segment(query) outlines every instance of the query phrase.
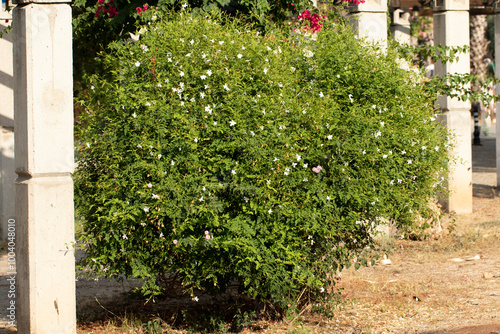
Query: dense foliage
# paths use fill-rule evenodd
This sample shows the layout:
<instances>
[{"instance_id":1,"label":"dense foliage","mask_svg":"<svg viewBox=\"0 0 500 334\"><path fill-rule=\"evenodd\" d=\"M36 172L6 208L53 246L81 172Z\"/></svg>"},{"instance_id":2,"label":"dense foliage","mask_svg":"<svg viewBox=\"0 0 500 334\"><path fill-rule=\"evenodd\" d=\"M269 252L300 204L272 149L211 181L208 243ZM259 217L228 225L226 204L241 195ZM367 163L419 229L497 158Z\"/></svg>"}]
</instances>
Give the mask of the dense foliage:
<instances>
[{"instance_id":1,"label":"dense foliage","mask_svg":"<svg viewBox=\"0 0 500 334\"><path fill-rule=\"evenodd\" d=\"M366 259L357 258L362 250L371 245L374 229L382 218L394 220L403 230L415 224L417 215L426 216L428 202L442 187L442 178L448 162L447 133L435 118L431 95L421 85L420 73L401 69L393 52L382 53L357 41L350 28L324 20L321 32L277 32L264 36L252 28L216 15L206 17L184 12L180 15L159 15L152 25L143 28L138 42L113 43L111 52L102 56L101 61L109 73L107 77L93 76L91 101L81 101L86 110L78 136L81 140L75 183L78 208L85 218L87 264L100 274L109 276L128 275L145 279L144 294L161 293L160 277L177 277L196 301L200 292L222 293L232 284L237 285L241 294L283 307L326 298L340 270L351 264L366 264Z\"/></svg>"}]
</instances>

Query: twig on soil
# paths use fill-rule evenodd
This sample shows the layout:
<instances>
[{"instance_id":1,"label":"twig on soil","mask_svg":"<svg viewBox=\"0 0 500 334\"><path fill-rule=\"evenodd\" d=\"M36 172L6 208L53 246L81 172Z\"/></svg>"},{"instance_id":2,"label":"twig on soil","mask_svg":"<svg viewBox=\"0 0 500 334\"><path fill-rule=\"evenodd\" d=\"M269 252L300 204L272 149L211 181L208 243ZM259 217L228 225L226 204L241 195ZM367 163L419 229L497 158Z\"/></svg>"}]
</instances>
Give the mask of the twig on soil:
<instances>
[{"instance_id":1,"label":"twig on soil","mask_svg":"<svg viewBox=\"0 0 500 334\"><path fill-rule=\"evenodd\" d=\"M100 305L99 306L109 313L113 315L118 318L118 316L104 307L98 300L96 296L95 298L96 302Z\"/></svg>"}]
</instances>

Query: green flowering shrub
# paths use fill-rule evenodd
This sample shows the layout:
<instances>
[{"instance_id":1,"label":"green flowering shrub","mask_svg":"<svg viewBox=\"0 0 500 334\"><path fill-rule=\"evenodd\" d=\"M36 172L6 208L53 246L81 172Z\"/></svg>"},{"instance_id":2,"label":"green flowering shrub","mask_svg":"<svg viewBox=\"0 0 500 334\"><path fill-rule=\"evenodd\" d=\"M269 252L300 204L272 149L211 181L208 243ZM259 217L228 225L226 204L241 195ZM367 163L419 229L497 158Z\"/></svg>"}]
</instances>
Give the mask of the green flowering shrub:
<instances>
[{"instance_id":1,"label":"green flowering shrub","mask_svg":"<svg viewBox=\"0 0 500 334\"><path fill-rule=\"evenodd\" d=\"M421 87L421 74L399 68L394 54L378 52L376 47L365 46L341 23L324 22L324 29L315 35L292 34L288 31L263 36L251 28L215 15L204 17L184 13L161 16L142 33L136 42L113 44L111 53L102 55L101 61L108 71L107 77L91 76L92 100L81 102L86 108L78 136L80 140L75 186L78 209L85 218L85 246L88 256L83 263L99 274L113 277L123 274L144 279L143 293L160 294L165 276L181 280L184 291L197 300L200 291L219 295L235 284L241 294L284 308L326 298L339 272L353 263L366 265L370 259L357 258L363 249L371 245L374 230L381 218L393 220L402 228L411 229L417 215L426 217L428 203L442 187L442 176L448 162L447 133L435 119L431 94Z\"/></svg>"}]
</instances>

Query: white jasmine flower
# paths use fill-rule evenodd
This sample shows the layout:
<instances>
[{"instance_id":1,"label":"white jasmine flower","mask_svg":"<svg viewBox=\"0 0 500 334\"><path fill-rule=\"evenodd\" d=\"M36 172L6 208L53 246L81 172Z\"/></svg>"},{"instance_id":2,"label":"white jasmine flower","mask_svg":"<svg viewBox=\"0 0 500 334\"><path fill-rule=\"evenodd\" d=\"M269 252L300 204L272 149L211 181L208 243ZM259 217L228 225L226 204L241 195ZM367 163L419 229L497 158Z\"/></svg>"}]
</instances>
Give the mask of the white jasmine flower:
<instances>
[{"instance_id":1,"label":"white jasmine flower","mask_svg":"<svg viewBox=\"0 0 500 334\"><path fill-rule=\"evenodd\" d=\"M125 234L121 237L124 239L128 239L128 238Z\"/></svg>"},{"instance_id":2,"label":"white jasmine flower","mask_svg":"<svg viewBox=\"0 0 500 334\"><path fill-rule=\"evenodd\" d=\"M230 121L230 126L232 126L236 125L236 122L233 120Z\"/></svg>"},{"instance_id":3,"label":"white jasmine flower","mask_svg":"<svg viewBox=\"0 0 500 334\"><path fill-rule=\"evenodd\" d=\"M146 213L149 212L149 207L144 207L143 209Z\"/></svg>"},{"instance_id":4,"label":"white jasmine flower","mask_svg":"<svg viewBox=\"0 0 500 334\"><path fill-rule=\"evenodd\" d=\"M236 171L235 170L231 170L231 173L234 175L236 175Z\"/></svg>"},{"instance_id":5,"label":"white jasmine flower","mask_svg":"<svg viewBox=\"0 0 500 334\"><path fill-rule=\"evenodd\" d=\"M406 151L404 149L401 153L403 154L401 155L405 155L406 153Z\"/></svg>"},{"instance_id":6,"label":"white jasmine flower","mask_svg":"<svg viewBox=\"0 0 500 334\"><path fill-rule=\"evenodd\" d=\"M158 159L161 159L162 155L160 154L158 154L157 158L158 156Z\"/></svg>"},{"instance_id":7,"label":"white jasmine flower","mask_svg":"<svg viewBox=\"0 0 500 334\"><path fill-rule=\"evenodd\" d=\"M269 209L268 212L270 215L272 213L272 209Z\"/></svg>"},{"instance_id":8,"label":"white jasmine flower","mask_svg":"<svg viewBox=\"0 0 500 334\"><path fill-rule=\"evenodd\" d=\"M252 131L250 131L250 134L253 136L255 136L255 133Z\"/></svg>"},{"instance_id":9,"label":"white jasmine flower","mask_svg":"<svg viewBox=\"0 0 500 334\"><path fill-rule=\"evenodd\" d=\"M183 77L184 76L184 72L182 71L180 71L180 76Z\"/></svg>"},{"instance_id":10,"label":"white jasmine flower","mask_svg":"<svg viewBox=\"0 0 500 334\"><path fill-rule=\"evenodd\" d=\"M407 162L408 164L412 164L412 160L408 160Z\"/></svg>"},{"instance_id":11,"label":"white jasmine flower","mask_svg":"<svg viewBox=\"0 0 500 334\"><path fill-rule=\"evenodd\" d=\"M439 149L439 147L437 145L435 148L436 153Z\"/></svg>"},{"instance_id":12,"label":"white jasmine flower","mask_svg":"<svg viewBox=\"0 0 500 334\"><path fill-rule=\"evenodd\" d=\"M267 68L263 68L265 69L263 70L266 75L268 71L268 69Z\"/></svg>"},{"instance_id":13,"label":"white jasmine flower","mask_svg":"<svg viewBox=\"0 0 500 334\"><path fill-rule=\"evenodd\" d=\"M175 163L172 159L171 164L173 167L175 164Z\"/></svg>"},{"instance_id":14,"label":"white jasmine flower","mask_svg":"<svg viewBox=\"0 0 500 334\"><path fill-rule=\"evenodd\" d=\"M223 88L227 91L229 91L230 90L227 83L225 84L224 84Z\"/></svg>"},{"instance_id":15,"label":"white jasmine flower","mask_svg":"<svg viewBox=\"0 0 500 334\"><path fill-rule=\"evenodd\" d=\"M383 157L384 159L388 157L387 155L383 155Z\"/></svg>"},{"instance_id":16,"label":"white jasmine flower","mask_svg":"<svg viewBox=\"0 0 500 334\"><path fill-rule=\"evenodd\" d=\"M204 200L204 197L203 196L198 200L201 202L205 201Z\"/></svg>"},{"instance_id":17,"label":"white jasmine flower","mask_svg":"<svg viewBox=\"0 0 500 334\"><path fill-rule=\"evenodd\" d=\"M138 60L135 64L136 67L139 67L141 64Z\"/></svg>"},{"instance_id":18,"label":"white jasmine flower","mask_svg":"<svg viewBox=\"0 0 500 334\"><path fill-rule=\"evenodd\" d=\"M426 146L422 146L422 150L426 150Z\"/></svg>"},{"instance_id":19,"label":"white jasmine flower","mask_svg":"<svg viewBox=\"0 0 500 334\"><path fill-rule=\"evenodd\" d=\"M303 182L308 182L308 178L307 177L303 179Z\"/></svg>"},{"instance_id":20,"label":"white jasmine flower","mask_svg":"<svg viewBox=\"0 0 500 334\"><path fill-rule=\"evenodd\" d=\"M385 123L386 122L380 122L381 127L383 127Z\"/></svg>"},{"instance_id":21,"label":"white jasmine flower","mask_svg":"<svg viewBox=\"0 0 500 334\"><path fill-rule=\"evenodd\" d=\"M324 96L323 92L320 92L319 95L320 97L324 97Z\"/></svg>"},{"instance_id":22,"label":"white jasmine flower","mask_svg":"<svg viewBox=\"0 0 500 334\"><path fill-rule=\"evenodd\" d=\"M159 199L159 196L155 194L152 194L152 199Z\"/></svg>"},{"instance_id":23,"label":"white jasmine flower","mask_svg":"<svg viewBox=\"0 0 500 334\"><path fill-rule=\"evenodd\" d=\"M327 138L329 140L330 140L334 137L332 135L328 135Z\"/></svg>"},{"instance_id":24,"label":"white jasmine flower","mask_svg":"<svg viewBox=\"0 0 500 334\"><path fill-rule=\"evenodd\" d=\"M207 70L207 75L210 76L212 75L212 71L211 70Z\"/></svg>"},{"instance_id":25,"label":"white jasmine flower","mask_svg":"<svg viewBox=\"0 0 500 334\"><path fill-rule=\"evenodd\" d=\"M206 77L205 75L201 75L200 77L203 81L204 79L205 81Z\"/></svg>"},{"instance_id":26,"label":"white jasmine flower","mask_svg":"<svg viewBox=\"0 0 500 334\"><path fill-rule=\"evenodd\" d=\"M196 139L195 137L194 140L197 144L198 140L197 137Z\"/></svg>"},{"instance_id":27,"label":"white jasmine flower","mask_svg":"<svg viewBox=\"0 0 500 334\"><path fill-rule=\"evenodd\" d=\"M244 56L242 54L238 54L237 57L238 58L240 59Z\"/></svg>"},{"instance_id":28,"label":"white jasmine flower","mask_svg":"<svg viewBox=\"0 0 500 334\"><path fill-rule=\"evenodd\" d=\"M350 100L351 103L353 103L353 96L354 95L350 94L348 96Z\"/></svg>"}]
</instances>

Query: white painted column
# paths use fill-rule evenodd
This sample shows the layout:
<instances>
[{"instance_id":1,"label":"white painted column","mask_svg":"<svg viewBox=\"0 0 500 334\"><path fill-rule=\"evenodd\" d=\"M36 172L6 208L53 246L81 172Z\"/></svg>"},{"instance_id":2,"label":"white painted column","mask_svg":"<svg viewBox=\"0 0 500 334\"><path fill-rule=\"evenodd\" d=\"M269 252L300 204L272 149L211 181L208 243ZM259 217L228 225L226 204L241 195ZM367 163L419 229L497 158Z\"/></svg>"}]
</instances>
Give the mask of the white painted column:
<instances>
[{"instance_id":1,"label":"white painted column","mask_svg":"<svg viewBox=\"0 0 500 334\"><path fill-rule=\"evenodd\" d=\"M24 334L76 334L74 231L73 185L71 175L74 168L73 137L72 45L71 7L64 0L19 0L13 12L14 36L14 72L15 148L16 183L17 269L17 318L18 332Z\"/></svg>"},{"instance_id":2,"label":"white painted column","mask_svg":"<svg viewBox=\"0 0 500 334\"><path fill-rule=\"evenodd\" d=\"M12 33L8 34L5 32L0 40L0 240L7 239L7 228L8 220L15 218L14 184L16 177L14 163L14 134L13 105L13 60L12 56L13 50ZM0 31L4 31L7 27L11 25L12 20L11 13L0 8Z\"/></svg>"},{"instance_id":3,"label":"white painted column","mask_svg":"<svg viewBox=\"0 0 500 334\"><path fill-rule=\"evenodd\" d=\"M410 44L410 40L411 36L409 18L410 20L410 14L408 11L404 11L398 8L399 9L394 9L392 13L390 29L392 37L395 41L397 41L402 44Z\"/></svg>"},{"instance_id":4,"label":"white painted column","mask_svg":"<svg viewBox=\"0 0 500 334\"><path fill-rule=\"evenodd\" d=\"M500 64L500 3L496 3L494 8L495 16L494 26L495 28L495 52L496 56L495 67L495 76L497 79L500 78L500 68L498 68ZM497 188L500 184L500 144L499 140L500 132L500 120L497 115L500 115L500 100L496 104L496 113L497 117L496 124L496 159L497 181ZM500 83L495 88L496 94L500 94Z\"/></svg>"},{"instance_id":5,"label":"white painted column","mask_svg":"<svg viewBox=\"0 0 500 334\"><path fill-rule=\"evenodd\" d=\"M448 187L451 192L444 204L448 211L459 213L472 213L472 163L470 102L464 102L441 95L437 103L442 112L441 119L448 129L456 135L455 146L451 156L457 159L456 163L450 166L449 182ZM436 0L434 7L434 45L459 46L469 45L469 0ZM441 76L450 73L470 73L470 60L469 53L460 54L459 60L452 63L443 64L439 61L435 65L435 74Z\"/></svg>"},{"instance_id":6,"label":"white painted column","mask_svg":"<svg viewBox=\"0 0 500 334\"><path fill-rule=\"evenodd\" d=\"M387 46L387 0L366 0L364 4L354 5L353 3L349 3L350 23L353 28L357 33L358 38L362 39L365 38L369 42L381 43L380 44L384 50Z\"/></svg>"}]
</instances>

